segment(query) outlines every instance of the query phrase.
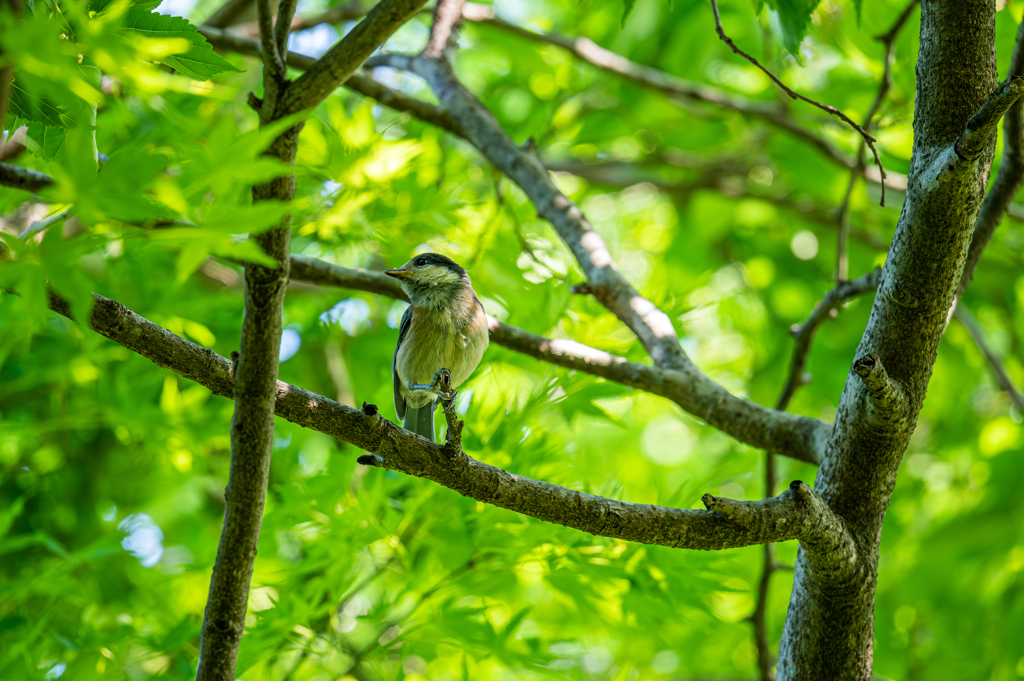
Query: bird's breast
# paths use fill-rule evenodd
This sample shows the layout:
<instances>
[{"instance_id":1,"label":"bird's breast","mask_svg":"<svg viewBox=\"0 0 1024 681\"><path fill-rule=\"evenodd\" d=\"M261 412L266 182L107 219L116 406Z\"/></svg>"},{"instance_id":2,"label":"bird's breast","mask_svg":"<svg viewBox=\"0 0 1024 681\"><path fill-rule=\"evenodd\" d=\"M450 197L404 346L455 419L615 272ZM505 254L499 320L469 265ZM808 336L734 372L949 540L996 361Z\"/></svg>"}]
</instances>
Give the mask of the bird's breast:
<instances>
[{"instance_id":1,"label":"bird's breast","mask_svg":"<svg viewBox=\"0 0 1024 681\"><path fill-rule=\"evenodd\" d=\"M446 367L452 373L452 387L460 386L476 368L488 343L488 332L486 316L478 303L471 313L461 319L450 317L428 308L413 308L409 330L399 349L396 360L396 367L402 382L412 381L417 384L428 384L436 371Z\"/></svg>"}]
</instances>

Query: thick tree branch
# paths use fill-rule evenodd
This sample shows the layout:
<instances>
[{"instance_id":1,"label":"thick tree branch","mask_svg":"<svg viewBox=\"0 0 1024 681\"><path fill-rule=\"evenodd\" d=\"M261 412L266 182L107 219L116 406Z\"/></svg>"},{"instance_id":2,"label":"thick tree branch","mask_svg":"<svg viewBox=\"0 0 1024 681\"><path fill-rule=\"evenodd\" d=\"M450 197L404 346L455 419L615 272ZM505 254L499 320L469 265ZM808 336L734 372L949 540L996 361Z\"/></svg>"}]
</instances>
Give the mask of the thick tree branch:
<instances>
[{"instance_id":1,"label":"thick tree branch","mask_svg":"<svg viewBox=\"0 0 1024 681\"><path fill-rule=\"evenodd\" d=\"M819 461L821 447L830 427L823 421L773 410L736 397L699 373L674 371L628 361L621 357L566 339L551 339L490 319L491 342L556 365L594 375L664 397L742 442L811 463ZM291 277L296 280L366 291L405 300L405 296L394 280L378 272L344 268L311 258L292 255L291 260Z\"/></svg>"},{"instance_id":2,"label":"thick tree branch","mask_svg":"<svg viewBox=\"0 0 1024 681\"><path fill-rule=\"evenodd\" d=\"M794 327L791 331L795 338L795 344L791 366L787 381L776 405L776 409L783 410L787 409L792 398L798 388L808 382L804 372L814 333L821 323L832 316L837 309L846 301L861 294L876 290L881 277L881 270L877 269L851 281L841 282L827 293L804 322Z\"/></svg>"},{"instance_id":3,"label":"thick tree branch","mask_svg":"<svg viewBox=\"0 0 1024 681\"><path fill-rule=\"evenodd\" d=\"M985 338L983 330L977 320L961 301L955 309L955 316L967 330L989 364L994 374L998 385L1007 393L1020 412L1024 413L1024 398L1014 384L1001 361L991 349Z\"/></svg>"},{"instance_id":4,"label":"thick tree branch","mask_svg":"<svg viewBox=\"0 0 1024 681\"><path fill-rule=\"evenodd\" d=\"M759 501L737 501L705 495L706 510L674 509L645 504L626 503L525 478L473 459L461 451L454 412L445 413L452 424L452 437L447 443L435 444L384 419L371 404L361 411L277 380L274 396L276 415L298 425L321 432L369 452L360 461L432 480L469 497L539 519L598 535L679 548L714 550L799 538L830 569L841 569L857 560L852 548L844 554L835 547L847 546L845 524L825 507L816 493L802 483L795 483L780 496ZM94 305L88 323L95 331L158 364L210 389L216 395L231 398L236 390L232 361L160 327L114 301L94 294ZM70 317L67 302L51 296L51 309Z\"/></svg>"},{"instance_id":5,"label":"thick tree branch","mask_svg":"<svg viewBox=\"0 0 1024 681\"><path fill-rule=\"evenodd\" d=\"M396 30L416 13L427 0L382 0L369 14L292 84L281 103L281 114L285 115L303 110L312 109L325 99L333 90L346 81L365 60Z\"/></svg>"},{"instance_id":6,"label":"thick tree branch","mask_svg":"<svg viewBox=\"0 0 1024 681\"><path fill-rule=\"evenodd\" d=\"M228 483L225 493L225 515L202 626L196 681L234 681L238 651L244 631L250 584L260 533L271 464L279 355L283 326L283 303L288 280L291 217L289 212L270 230L249 236L276 265L272 267L250 262L245 265L244 307L239 352L232 389L234 408L230 430L231 452ZM264 62L263 77L264 97L257 107L261 128L281 119L281 98L290 90L286 70L273 28L269 0L256 0ZM280 160L288 167L287 173L252 187L253 203L270 200L289 203L295 198L294 162L301 123L290 127L276 137L264 154ZM295 2L282 0L279 18L287 27Z\"/></svg>"},{"instance_id":7,"label":"thick tree branch","mask_svg":"<svg viewBox=\"0 0 1024 681\"><path fill-rule=\"evenodd\" d=\"M1004 116L1004 141L1003 154L995 180L981 207L957 292L957 297L961 296L972 280L981 255L1024 182L1024 101L1017 99ZM1008 78L1024 77L1024 21L1019 27L1008 73Z\"/></svg>"},{"instance_id":8,"label":"thick tree branch","mask_svg":"<svg viewBox=\"0 0 1024 681\"><path fill-rule=\"evenodd\" d=\"M0 162L0 185L28 191L35 192L48 186L53 182L51 177L40 172L19 166Z\"/></svg>"}]
</instances>

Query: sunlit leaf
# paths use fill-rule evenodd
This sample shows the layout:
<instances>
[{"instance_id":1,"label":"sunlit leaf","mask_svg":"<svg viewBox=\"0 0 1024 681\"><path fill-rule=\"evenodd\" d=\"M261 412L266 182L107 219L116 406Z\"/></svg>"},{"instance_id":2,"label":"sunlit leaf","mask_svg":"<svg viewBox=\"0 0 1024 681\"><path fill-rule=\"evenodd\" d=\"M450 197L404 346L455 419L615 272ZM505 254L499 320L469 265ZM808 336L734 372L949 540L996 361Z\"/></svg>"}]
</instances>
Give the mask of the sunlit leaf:
<instances>
[{"instance_id":1,"label":"sunlit leaf","mask_svg":"<svg viewBox=\"0 0 1024 681\"><path fill-rule=\"evenodd\" d=\"M202 35L184 18L150 12L145 6L133 6L125 18L124 28L131 33L147 39L183 39L191 46L184 52L162 57L160 61L195 80L205 81L223 72L239 71L240 70L215 52Z\"/></svg>"}]
</instances>

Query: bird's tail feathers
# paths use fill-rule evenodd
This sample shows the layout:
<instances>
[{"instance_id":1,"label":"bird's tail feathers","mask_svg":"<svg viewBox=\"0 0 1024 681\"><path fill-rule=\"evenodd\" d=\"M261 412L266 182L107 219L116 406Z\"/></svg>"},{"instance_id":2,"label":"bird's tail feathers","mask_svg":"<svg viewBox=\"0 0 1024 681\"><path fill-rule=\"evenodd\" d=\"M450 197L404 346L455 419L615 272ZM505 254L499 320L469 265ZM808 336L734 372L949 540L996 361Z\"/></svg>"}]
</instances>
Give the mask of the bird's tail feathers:
<instances>
[{"instance_id":1,"label":"bird's tail feathers","mask_svg":"<svg viewBox=\"0 0 1024 681\"><path fill-rule=\"evenodd\" d=\"M420 435L435 443L433 411L433 402L429 402L419 407L413 407L407 404L405 417L403 421L403 427Z\"/></svg>"}]
</instances>

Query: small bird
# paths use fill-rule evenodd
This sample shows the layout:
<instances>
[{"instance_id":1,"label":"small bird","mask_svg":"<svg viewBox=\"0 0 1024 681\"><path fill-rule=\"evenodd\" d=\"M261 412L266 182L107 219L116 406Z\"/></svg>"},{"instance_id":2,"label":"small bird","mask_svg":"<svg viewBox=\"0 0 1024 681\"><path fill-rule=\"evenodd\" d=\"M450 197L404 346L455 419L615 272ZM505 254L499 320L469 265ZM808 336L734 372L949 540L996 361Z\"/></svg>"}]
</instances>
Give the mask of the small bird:
<instances>
[{"instance_id":1,"label":"small bird","mask_svg":"<svg viewBox=\"0 0 1024 681\"><path fill-rule=\"evenodd\" d=\"M465 269L447 257L436 253L421 253L399 268L387 270L386 274L398 279L411 304L402 317L392 369L396 410L405 428L434 441L433 412L437 404L434 397L452 399L455 389L475 370L489 341L487 316Z\"/></svg>"}]
</instances>

